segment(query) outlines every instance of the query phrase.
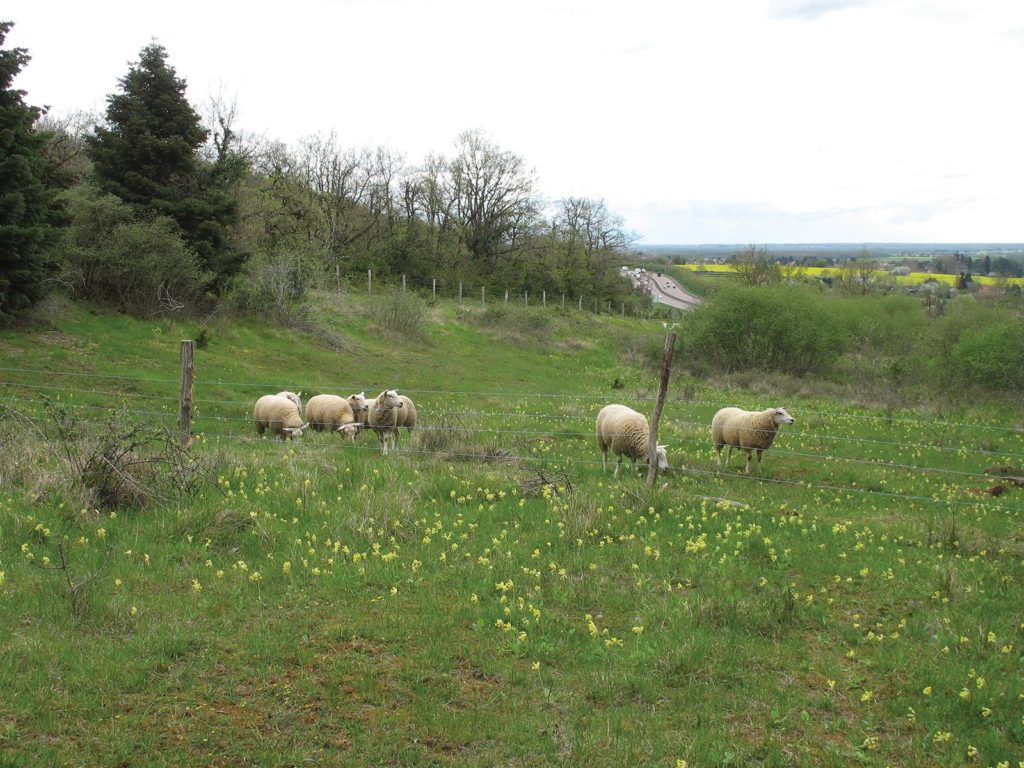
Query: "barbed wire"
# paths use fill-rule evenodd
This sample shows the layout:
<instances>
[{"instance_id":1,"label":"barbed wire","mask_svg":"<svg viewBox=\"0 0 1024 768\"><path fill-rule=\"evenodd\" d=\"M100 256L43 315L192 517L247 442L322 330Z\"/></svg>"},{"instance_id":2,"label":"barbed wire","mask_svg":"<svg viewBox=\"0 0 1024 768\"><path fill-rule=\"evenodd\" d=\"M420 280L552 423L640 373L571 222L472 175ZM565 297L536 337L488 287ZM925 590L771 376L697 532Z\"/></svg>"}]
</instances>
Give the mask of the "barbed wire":
<instances>
[{"instance_id":1,"label":"barbed wire","mask_svg":"<svg viewBox=\"0 0 1024 768\"><path fill-rule=\"evenodd\" d=\"M622 397L618 395L600 394L516 392L494 391L452 390L398 387L403 393L511 398L554 398L570 400L606 400L610 397L620 397L625 400L638 403L653 403L654 398L647 396ZM1024 426L1007 426L892 416L883 416L845 411L826 411L813 408L802 412L809 415L827 416L918 425L926 425L938 428L952 427L1003 431L1024 434ZM318 391L350 390L368 392L383 391L394 386L368 385L364 384L344 386L339 384L298 386L293 384L246 382L235 382L216 380L210 382L222 387L239 387L263 390ZM0 372L66 376L154 383L179 384L178 379L167 379L78 372L0 367ZM757 406L734 402L675 398L675 404L697 405L711 407L735 407L744 406L758 410ZM32 384L14 382L0 382L4 384L27 386Z\"/></svg>"}]
</instances>

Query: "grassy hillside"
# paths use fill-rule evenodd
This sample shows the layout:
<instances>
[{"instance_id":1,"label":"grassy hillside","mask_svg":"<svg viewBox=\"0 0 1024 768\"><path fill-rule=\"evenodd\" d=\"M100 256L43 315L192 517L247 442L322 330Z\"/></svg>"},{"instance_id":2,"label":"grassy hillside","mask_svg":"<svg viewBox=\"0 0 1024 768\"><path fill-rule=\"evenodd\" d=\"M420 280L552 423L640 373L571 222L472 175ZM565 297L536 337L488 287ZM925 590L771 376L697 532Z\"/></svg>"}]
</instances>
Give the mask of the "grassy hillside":
<instances>
[{"instance_id":1,"label":"grassy hillside","mask_svg":"<svg viewBox=\"0 0 1024 768\"><path fill-rule=\"evenodd\" d=\"M256 322L167 323L106 316L75 306L53 310L47 327L0 334L0 728L0 764L25 765L814 765L1015 765L1024 758L1024 490L993 473L1000 466L1024 475L1024 411L1018 401L953 412L885 411L845 404L808 382L781 400L768 381L725 392L688 377L673 380L661 427L674 470L649 491L638 474L604 475L591 431L599 407L618 400L649 413L664 330L660 323L535 308L481 308L323 295L305 333ZM255 397L280 390L372 394L392 386L416 400L421 423L395 456L380 457L372 434L353 443L311 432L292 443L255 438L250 416ZM710 416L722 405L785 406L796 417L748 478L739 459L719 472L709 442ZM179 339L205 337L196 362L196 441L187 456L151 428L175 429Z\"/></svg>"}]
</instances>

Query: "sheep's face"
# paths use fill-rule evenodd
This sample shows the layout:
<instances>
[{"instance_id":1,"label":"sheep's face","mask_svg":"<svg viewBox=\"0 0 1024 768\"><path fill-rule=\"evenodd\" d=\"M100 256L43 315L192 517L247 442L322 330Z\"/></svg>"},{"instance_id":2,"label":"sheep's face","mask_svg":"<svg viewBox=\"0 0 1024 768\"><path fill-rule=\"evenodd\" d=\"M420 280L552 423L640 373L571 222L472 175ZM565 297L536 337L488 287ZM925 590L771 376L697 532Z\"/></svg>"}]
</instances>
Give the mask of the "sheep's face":
<instances>
[{"instance_id":1,"label":"sheep's face","mask_svg":"<svg viewBox=\"0 0 1024 768\"><path fill-rule=\"evenodd\" d=\"M353 411L356 415L368 409L368 404L364 392L359 392L361 393L351 395L348 400Z\"/></svg>"},{"instance_id":2,"label":"sheep's face","mask_svg":"<svg viewBox=\"0 0 1024 768\"><path fill-rule=\"evenodd\" d=\"M794 423L794 418L783 408L775 408L773 416L773 421L775 425L785 424L790 425Z\"/></svg>"},{"instance_id":3,"label":"sheep's face","mask_svg":"<svg viewBox=\"0 0 1024 768\"><path fill-rule=\"evenodd\" d=\"M293 439L297 437L301 437L303 431L303 427L283 427L281 431L284 436L290 439Z\"/></svg>"},{"instance_id":4,"label":"sheep's face","mask_svg":"<svg viewBox=\"0 0 1024 768\"><path fill-rule=\"evenodd\" d=\"M382 407L398 408L402 407L403 403L396 390L385 390L378 398L378 402Z\"/></svg>"},{"instance_id":5,"label":"sheep's face","mask_svg":"<svg viewBox=\"0 0 1024 768\"><path fill-rule=\"evenodd\" d=\"M656 448L656 455L658 463L658 467L659 471L663 471L669 468L667 457L667 445L658 445Z\"/></svg>"},{"instance_id":6,"label":"sheep's face","mask_svg":"<svg viewBox=\"0 0 1024 768\"><path fill-rule=\"evenodd\" d=\"M354 442L361 426L357 422L338 426L337 431L350 438Z\"/></svg>"}]
</instances>

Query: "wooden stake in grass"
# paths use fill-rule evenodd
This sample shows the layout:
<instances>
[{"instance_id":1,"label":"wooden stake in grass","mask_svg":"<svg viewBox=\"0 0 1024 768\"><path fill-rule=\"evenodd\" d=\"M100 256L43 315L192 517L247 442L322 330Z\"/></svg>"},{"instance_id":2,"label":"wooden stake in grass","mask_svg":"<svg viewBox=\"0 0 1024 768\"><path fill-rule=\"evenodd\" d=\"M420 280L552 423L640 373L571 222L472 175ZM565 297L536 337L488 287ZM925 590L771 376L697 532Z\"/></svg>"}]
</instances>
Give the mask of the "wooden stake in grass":
<instances>
[{"instance_id":1,"label":"wooden stake in grass","mask_svg":"<svg viewBox=\"0 0 1024 768\"><path fill-rule=\"evenodd\" d=\"M372 294L372 269L368 269L368 294Z\"/></svg>"},{"instance_id":2,"label":"wooden stake in grass","mask_svg":"<svg viewBox=\"0 0 1024 768\"><path fill-rule=\"evenodd\" d=\"M182 340L180 350L180 380L179 413L178 423L180 444L182 448L188 448L191 442L191 436L190 432L192 408L194 375L194 340Z\"/></svg>"},{"instance_id":3,"label":"wooden stake in grass","mask_svg":"<svg viewBox=\"0 0 1024 768\"><path fill-rule=\"evenodd\" d=\"M670 331L666 336L661 367L659 388L650 425L648 449L648 473L646 483L648 487L653 486L656 479L658 470L657 451L657 436L658 426L667 390L674 345L676 334Z\"/></svg>"}]
</instances>

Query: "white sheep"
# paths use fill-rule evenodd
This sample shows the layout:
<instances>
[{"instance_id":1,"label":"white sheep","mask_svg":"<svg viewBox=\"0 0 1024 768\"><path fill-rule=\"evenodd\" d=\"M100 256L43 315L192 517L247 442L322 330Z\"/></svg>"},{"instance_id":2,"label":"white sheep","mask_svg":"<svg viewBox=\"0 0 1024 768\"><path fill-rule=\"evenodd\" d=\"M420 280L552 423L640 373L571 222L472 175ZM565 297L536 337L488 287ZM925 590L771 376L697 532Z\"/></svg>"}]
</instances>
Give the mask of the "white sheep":
<instances>
[{"instance_id":1,"label":"white sheep","mask_svg":"<svg viewBox=\"0 0 1024 768\"><path fill-rule=\"evenodd\" d=\"M336 395L326 394L316 395L307 402L306 409L306 418L311 429L318 431L325 429L340 432L354 440L360 426L357 412L361 416L366 407L364 395L360 394L344 398Z\"/></svg>"},{"instance_id":2,"label":"white sheep","mask_svg":"<svg viewBox=\"0 0 1024 768\"><path fill-rule=\"evenodd\" d=\"M637 458L647 459L650 434L646 416L622 404L610 404L601 409L597 417L596 426L597 443L602 455L603 472L607 470L607 455L609 448L618 456L614 477L619 477L623 455L628 456L635 471ZM659 470L668 470L667 445L657 445L656 450Z\"/></svg>"},{"instance_id":3,"label":"white sheep","mask_svg":"<svg viewBox=\"0 0 1024 768\"><path fill-rule=\"evenodd\" d=\"M723 446L729 446L726 463L730 462L733 446L746 452L747 458L744 473L750 473L751 455L753 450L757 450L757 462L761 463L762 453L771 446L780 424L793 424L795 419L782 408L770 408L763 411L752 412L733 407L719 409L712 419L712 437L717 456L718 466L721 466L721 451Z\"/></svg>"},{"instance_id":4,"label":"white sheep","mask_svg":"<svg viewBox=\"0 0 1024 768\"><path fill-rule=\"evenodd\" d=\"M283 396L273 395L266 395L257 399L254 409L254 417L256 430L261 436L267 429L282 438L293 438L301 436L303 431L308 425L303 423L298 407L293 400Z\"/></svg>"},{"instance_id":5,"label":"white sheep","mask_svg":"<svg viewBox=\"0 0 1024 768\"><path fill-rule=\"evenodd\" d=\"M386 390L375 398L367 403L368 407L366 421L367 426L376 432L380 445L382 454L386 455L390 447L397 448L399 438L397 425L399 412L404 404L401 398L395 390Z\"/></svg>"},{"instance_id":6,"label":"white sheep","mask_svg":"<svg viewBox=\"0 0 1024 768\"><path fill-rule=\"evenodd\" d=\"M409 397L400 394L402 406L398 413L397 424L398 427L405 427L410 435L416 424L417 418L417 410L415 405Z\"/></svg>"}]
</instances>

